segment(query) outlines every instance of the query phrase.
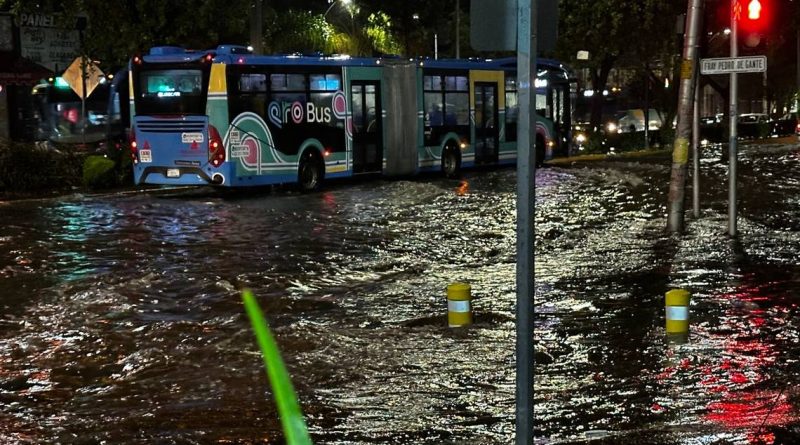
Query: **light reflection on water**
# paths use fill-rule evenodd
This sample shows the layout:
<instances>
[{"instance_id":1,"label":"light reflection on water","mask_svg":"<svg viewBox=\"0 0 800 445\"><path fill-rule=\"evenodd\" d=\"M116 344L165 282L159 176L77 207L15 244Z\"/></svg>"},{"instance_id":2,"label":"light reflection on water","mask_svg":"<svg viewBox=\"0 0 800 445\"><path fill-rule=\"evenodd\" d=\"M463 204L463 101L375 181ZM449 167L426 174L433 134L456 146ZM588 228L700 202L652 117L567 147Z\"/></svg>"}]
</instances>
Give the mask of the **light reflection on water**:
<instances>
[{"instance_id":1,"label":"light reflection on water","mask_svg":"<svg viewBox=\"0 0 800 445\"><path fill-rule=\"evenodd\" d=\"M511 169L469 174L462 182L428 178L341 185L317 194L218 195L201 192L172 197L136 196L66 199L34 204L17 203L4 206L0 221L5 230L0 241L0 398L0 442L108 441L114 443L243 441L281 444L281 433L255 346L235 289L251 286L265 309L281 345L316 443L510 443L514 431L515 177ZM799 340L794 312L797 302L797 199L800 183L794 175L795 148L767 146L762 157L746 146L742 158L742 237L738 245L724 238L726 188L720 152L709 152L704 161L704 219L690 222L688 234L674 238L663 234L668 166L655 162L608 163L538 170L536 201L536 442L555 443L756 443L757 437L788 444L797 424L796 391L791 389L798 364L787 353ZM666 344L663 329L663 292L682 285L694 293L692 336L687 344ZM444 286L459 279L472 283L477 325L463 332L445 328ZM759 174L772 173L767 187L757 187Z\"/></svg>"}]
</instances>

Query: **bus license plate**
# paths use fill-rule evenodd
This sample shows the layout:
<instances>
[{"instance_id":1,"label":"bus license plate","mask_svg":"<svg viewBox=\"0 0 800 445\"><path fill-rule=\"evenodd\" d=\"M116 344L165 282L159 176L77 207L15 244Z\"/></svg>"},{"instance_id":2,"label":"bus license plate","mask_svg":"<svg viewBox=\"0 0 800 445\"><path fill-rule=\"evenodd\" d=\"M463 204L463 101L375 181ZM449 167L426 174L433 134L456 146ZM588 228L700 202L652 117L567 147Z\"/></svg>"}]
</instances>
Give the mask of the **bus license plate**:
<instances>
[{"instance_id":1,"label":"bus license plate","mask_svg":"<svg viewBox=\"0 0 800 445\"><path fill-rule=\"evenodd\" d=\"M151 163L152 161L151 150L145 149L139 151L139 156L140 162L145 163Z\"/></svg>"},{"instance_id":2,"label":"bus license plate","mask_svg":"<svg viewBox=\"0 0 800 445\"><path fill-rule=\"evenodd\" d=\"M176 178L180 176L180 170L178 169L167 169L167 177L172 178Z\"/></svg>"}]
</instances>

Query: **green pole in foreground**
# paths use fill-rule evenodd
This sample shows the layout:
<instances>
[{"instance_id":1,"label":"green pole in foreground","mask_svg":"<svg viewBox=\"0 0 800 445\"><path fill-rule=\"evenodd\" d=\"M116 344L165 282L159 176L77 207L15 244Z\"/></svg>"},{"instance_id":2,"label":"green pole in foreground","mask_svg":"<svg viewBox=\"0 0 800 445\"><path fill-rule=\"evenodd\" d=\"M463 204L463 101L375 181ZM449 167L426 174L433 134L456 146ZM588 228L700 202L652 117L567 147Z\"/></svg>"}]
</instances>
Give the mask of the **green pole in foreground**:
<instances>
[{"instance_id":1,"label":"green pole in foreground","mask_svg":"<svg viewBox=\"0 0 800 445\"><path fill-rule=\"evenodd\" d=\"M292 445L308 445L312 444L295 391L277 345L260 308L252 292L246 289L241 293L245 309L249 317L259 346L261 350L264 363L274 396L287 444Z\"/></svg>"}]
</instances>

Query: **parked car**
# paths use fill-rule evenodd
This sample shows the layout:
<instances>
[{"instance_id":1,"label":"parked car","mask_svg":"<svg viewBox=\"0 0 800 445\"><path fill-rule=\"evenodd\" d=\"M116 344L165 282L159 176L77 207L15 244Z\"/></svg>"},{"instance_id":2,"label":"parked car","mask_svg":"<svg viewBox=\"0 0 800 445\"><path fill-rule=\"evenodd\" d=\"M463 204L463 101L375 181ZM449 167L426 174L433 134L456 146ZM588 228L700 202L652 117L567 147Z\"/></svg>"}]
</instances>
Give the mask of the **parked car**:
<instances>
[{"instance_id":1,"label":"parked car","mask_svg":"<svg viewBox=\"0 0 800 445\"><path fill-rule=\"evenodd\" d=\"M721 143L727 141L727 134L726 127L722 124L723 116L721 115L716 115L714 116L706 116L700 118L700 137L704 144L715 143Z\"/></svg>"},{"instance_id":2,"label":"parked car","mask_svg":"<svg viewBox=\"0 0 800 445\"><path fill-rule=\"evenodd\" d=\"M631 110L620 111L606 124L605 129L607 133L624 133L644 131L645 125L644 110L640 109L629 109ZM658 130L662 125L662 118L658 111L654 109L649 109L648 112L649 117L648 122L648 130Z\"/></svg>"},{"instance_id":3,"label":"parked car","mask_svg":"<svg viewBox=\"0 0 800 445\"><path fill-rule=\"evenodd\" d=\"M737 130L737 134L740 138L747 139L764 138L769 136L770 132L770 124L768 116L763 113L747 113L739 115Z\"/></svg>"},{"instance_id":4,"label":"parked car","mask_svg":"<svg viewBox=\"0 0 800 445\"><path fill-rule=\"evenodd\" d=\"M795 134L798 130L798 121L796 115L793 113L788 113L781 117L771 121L771 136L781 137Z\"/></svg>"}]
</instances>

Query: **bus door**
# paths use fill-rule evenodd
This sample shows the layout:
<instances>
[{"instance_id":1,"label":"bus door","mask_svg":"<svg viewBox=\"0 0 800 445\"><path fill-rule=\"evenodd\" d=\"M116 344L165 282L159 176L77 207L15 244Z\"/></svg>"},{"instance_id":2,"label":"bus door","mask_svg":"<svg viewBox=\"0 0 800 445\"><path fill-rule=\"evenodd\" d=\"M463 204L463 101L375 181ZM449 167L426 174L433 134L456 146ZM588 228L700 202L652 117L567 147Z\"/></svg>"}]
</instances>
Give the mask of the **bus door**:
<instances>
[{"instance_id":1,"label":"bus door","mask_svg":"<svg viewBox=\"0 0 800 445\"><path fill-rule=\"evenodd\" d=\"M382 109L380 101L380 81L362 81L351 82L351 92L353 135L353 174L381 172L383 164L382 125Z\"/></svg>"},{"instance_id":2,"label":"bus door","mask_svg":"<svg viewBox=\"0 0 800 445\"><path fill-rule=\"evenodd\" d=\"M559 83L557 86L556 107L558 127L558 155L563 156L568 156L569 142L571 139L571 117L569 113L570 105L569 101L570 95L567 83Z\"/></svg>"},{"instance_id":3,"label":"bus door","mask_svg":"<svg viewBox=\"0 0 800 445\"><path fill-rule=\"evenodd\" d=\"M498 162L499 133L498 120L498 116L497 83L491 82L475 82L474 87L475 121L475 157L476 163L494 163Z\"/></svg>"}]
</instances>

